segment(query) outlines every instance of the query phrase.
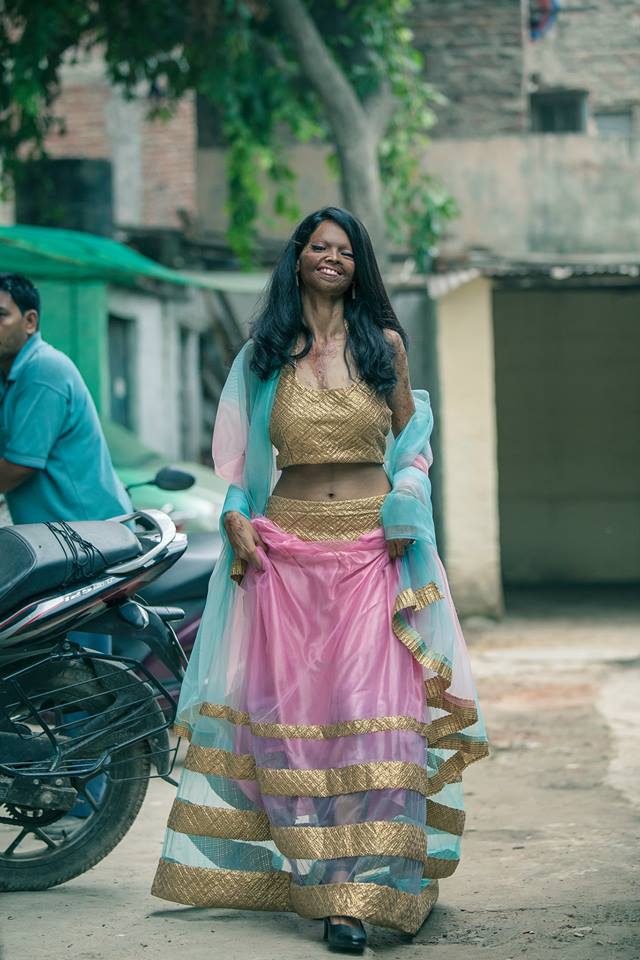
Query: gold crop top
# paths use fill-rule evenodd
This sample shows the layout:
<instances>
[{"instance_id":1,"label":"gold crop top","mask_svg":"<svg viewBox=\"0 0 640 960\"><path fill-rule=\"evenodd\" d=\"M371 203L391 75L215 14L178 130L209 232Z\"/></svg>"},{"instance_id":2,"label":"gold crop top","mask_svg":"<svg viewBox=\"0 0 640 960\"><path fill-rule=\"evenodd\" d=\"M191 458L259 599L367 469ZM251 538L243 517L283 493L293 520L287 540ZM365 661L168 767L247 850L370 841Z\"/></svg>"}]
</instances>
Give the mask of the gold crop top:
<instances>
[{"instance_id":1,"label":"gold crop top","mask_svg":"<svg viewBox=\"0 0 640 960\"><path fill-rule=\"evenodd\" d=\"M278 469L301 464L344 463L382 463L384 459L387 435L391 427L391 412L384 399L361 379L346 388L320 389L306 387L297 380L294 367L286 365L282 370L273 406L270 424L271 441L278 451L277 464Z\"/></svg>"}]
</instances>

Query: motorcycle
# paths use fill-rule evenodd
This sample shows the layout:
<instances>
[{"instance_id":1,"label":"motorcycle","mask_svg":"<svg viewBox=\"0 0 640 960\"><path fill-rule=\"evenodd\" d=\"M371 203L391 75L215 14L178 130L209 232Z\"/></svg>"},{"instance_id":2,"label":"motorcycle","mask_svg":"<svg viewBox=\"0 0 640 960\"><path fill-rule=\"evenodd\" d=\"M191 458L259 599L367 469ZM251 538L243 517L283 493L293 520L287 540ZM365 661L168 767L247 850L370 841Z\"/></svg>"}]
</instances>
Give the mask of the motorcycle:
<instances>
[{"instance_id":1,"label":"motorcycle","mask_svg":"<svg viewBox=\"0 0 640 960\"><path fill-rule=\"evenodd\" d=\"M175 701L170 689L139 656L99 653L73 639L76 631L112 636L114 646L138 643L143 652L149 650L177 689L187 662L172 625L183 617L183 609L144 602L139 596L151 582L170 569L186 551L187 539L164 512L148 509L107 521L33 524L0 528L0 891L42 890L78 876L104 858L130 829L144 799L154 764L156 775L175 785L171 774L177 748L170 743L168 732L175 718Z\"/></svg>"}]
</instances>

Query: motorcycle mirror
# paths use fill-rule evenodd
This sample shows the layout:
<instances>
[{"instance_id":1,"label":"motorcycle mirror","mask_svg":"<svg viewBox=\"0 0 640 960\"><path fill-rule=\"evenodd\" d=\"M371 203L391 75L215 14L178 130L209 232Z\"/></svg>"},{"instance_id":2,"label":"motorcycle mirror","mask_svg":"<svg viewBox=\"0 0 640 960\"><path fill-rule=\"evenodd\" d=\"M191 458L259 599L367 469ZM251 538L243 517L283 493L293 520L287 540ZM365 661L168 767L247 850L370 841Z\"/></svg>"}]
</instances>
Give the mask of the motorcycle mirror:
<instances>
[{"instance_id":1,"label":"motorcycle mirror","mask_svg":"<svg viewBox=\"0 0 640 960\"><path fill-rule=\"evenodd\" d=\"M163 490L187 490L195 484L195 478L192 474L174 467L163 467L156 475L153 481L153 484Z\"/></svg>"}]
</instances>

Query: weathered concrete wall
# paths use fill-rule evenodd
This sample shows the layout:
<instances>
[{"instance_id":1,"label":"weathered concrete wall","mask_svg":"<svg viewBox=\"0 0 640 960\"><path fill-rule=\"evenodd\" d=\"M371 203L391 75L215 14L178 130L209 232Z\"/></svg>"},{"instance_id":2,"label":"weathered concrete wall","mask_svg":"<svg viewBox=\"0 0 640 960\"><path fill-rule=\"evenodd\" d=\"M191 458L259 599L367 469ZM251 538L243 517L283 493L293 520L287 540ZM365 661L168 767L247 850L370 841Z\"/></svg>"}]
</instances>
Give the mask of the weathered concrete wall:
<instances>
[{"instance_id":1,"label":"weathered concrete wall","mask_svg":"<svg viewBox=\"0 0 640 960\"><path fill-rule=\"evenodd\" d=\"M589 91L589 106L591 111L608 110L624 105L640 104L640 0L601 0L597 3L585 3L580 0L563 0L557 21L543 38L526 46L525 64L527 73L540 88L560 88Z\"/></svg>"},{"instance_id":2,"label":"weathered concrete wall","mask_svg":"<svg viewBox=\"0 0 640 960\"><path fill-rule=\"evenodd\" d=\"M290 147L289 163L298 176L291 189L300 208L301 217L314 210L329 204L341 204L340 183L330 174L326 160L331 148L322 144L314 143ZM197 155L197 204L199 220L207 230L226 231L228 222L226 203L228 194L225 163L226 151L221 148L198 148ZM265 193L264 214L259 221L259 228L263 236L285 238L292 233L293 227L290 221L279 218L272 213L274 190L265 179L264 185Z\"/></svg>"},{"instance_id":3,"label":"weathered concrete wall","mask_svg":"<svg viewBox=\"0 0 640 960\"><path fill-rule=\"evenodd\" d=\"M640 139L602 138L581 135L528 135L487 139L441 140L432 142L425 160L429 170L440 176L459 204L462 217L450 224L445 246L451 249L462 249L469 246L487 247L507 256L516 256L530 252L578 253L583 252L627 252L640 249Z\"/></svg>"},{"instance_id":4,"label":"weathered concrete wall","mask_svg":"<svg viewBox=\"0 0 640 960\"><path fill-rule=\"evenodd\" d=\"M640 288L621 289L499 291L494 295L498 440L502 561L505 582L640 582L640 366Z\"/></svg>"},{"instance_id":5,"label":"weathered concrete wall","mask_svg":"<svg viewBox=\"0 0 640 960\"><path fill-rule=\"evenodd\" d=\"M140 101L128 101L119 96L111 95L104 107L104 114L109 147L109 155L113 166L114 220L118 224L140 225L145 222L143 148L144 118L145 105Z\"/></svg>"},{"instance_id":6,"label":"weathered concrete wall","mask_svg":"<svg viewBox=\"0 0 640 960\"><path fill-rule=\"evenodd\" d=\"M438 300L437 343L441 400L441 434L443 497L447 569L455 602L460 613L500 616L503 608L500 563L494 376L494 361L491 282L484 278L479 278Z\"/></svg>"},{"instance_id":7,"label":"weathered concrete wall","mask_svg":"<svg viewBox=\"0 0 640 960\"><path fill-rule=\"evenodd\" d=\"M210 319L205 298L200 290L187 289L174 299L161 299L144 293L115 287L109 287L108 311L134 322L134 347L131 362L132 382L129 386L132 397L133 428L144 443L171 458L198 458L202 412L202 391L199 373L199 356L197 334L207 329ZM184 381L188 372L189 383Z\"/></svg>"},{"instance_id":8,"label":"weathered concrete wall","mask_svg":"<svg viewBox=\"0 0 640 960\"><path fill-rule=\"evenodd\" d=\"M606 138L583 135L527 135L473 139L440 139L432 142L423 161L426 169L440 178L458 202L462 216L449 224L442 250L456 252L470 247L486 247L510 257L533 252L579 253L584 252L628 252L640 249L640 139ZM340 202L339 185L329 177L323 151L308 145L294 149L291 160L300 177L294 189L304 214L328 203ZM226 230L226 189L223 150L198 150L198 206L200 219L208 229ZM291 223L263 217L260 228L269 236L285 237L291 233Z\"/></svg>"},{"instance_id":9,"label":"weathered concrete wall","mask_svg":"<svg viewBox=\"0 0 640 960\"><path fill-rule=\"evenodd\" d=\"M416 46L424 56L427 78L449 101L445 106L437 108L438 122L432 133L436 137L453 137L484 136L523 131L527 126L527 103L524 84L524 59L521 8L520 0L420 0L415 5L411 20Z\"/></svg>"},{"instance_id":10,"label":"weathered concrete wall","mask_svg":"<svg viewBox=\"0 0 640 960\"><path fill-rule=\"evenodd\" d=\"M584 3L579 0L563 0L557 20L543 37L533 42L528 36L528 0L418 0L411 17L417 46L424 55L427 77L450 101L436 110L439 122L432 132L435 138L494 136L528 129L528 92L537 90L564 89L589 91L588 106L590 114L631 107L635 114L636 135L640 134L640 0L603 0L597 3Z\"/></svg>"}]
</instances>

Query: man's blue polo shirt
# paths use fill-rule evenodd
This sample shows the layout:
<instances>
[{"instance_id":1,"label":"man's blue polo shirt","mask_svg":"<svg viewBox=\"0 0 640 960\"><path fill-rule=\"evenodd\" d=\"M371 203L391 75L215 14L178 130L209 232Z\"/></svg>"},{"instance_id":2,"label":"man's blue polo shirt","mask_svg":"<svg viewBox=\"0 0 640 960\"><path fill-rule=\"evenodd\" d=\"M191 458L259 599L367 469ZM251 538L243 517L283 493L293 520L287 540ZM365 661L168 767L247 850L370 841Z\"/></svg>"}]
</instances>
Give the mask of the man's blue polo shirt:
<instances>
[{"instance_id":1,"label":"man's blue polo shirt","mask_svg":"<svg viewBox=\"0 0 640 960\"><path fill-rule=\"evenodd\" d=\"M14 524L60 520L105 519L131 511L131 504L122 484L115 473L93 401L79 372L69 357L47 344L38 333L32 335L16 357L6 379L0 375L0 457L19 465L35 468L35 472L19 486L5 495Z\"/></svg>"}]
</instances>

